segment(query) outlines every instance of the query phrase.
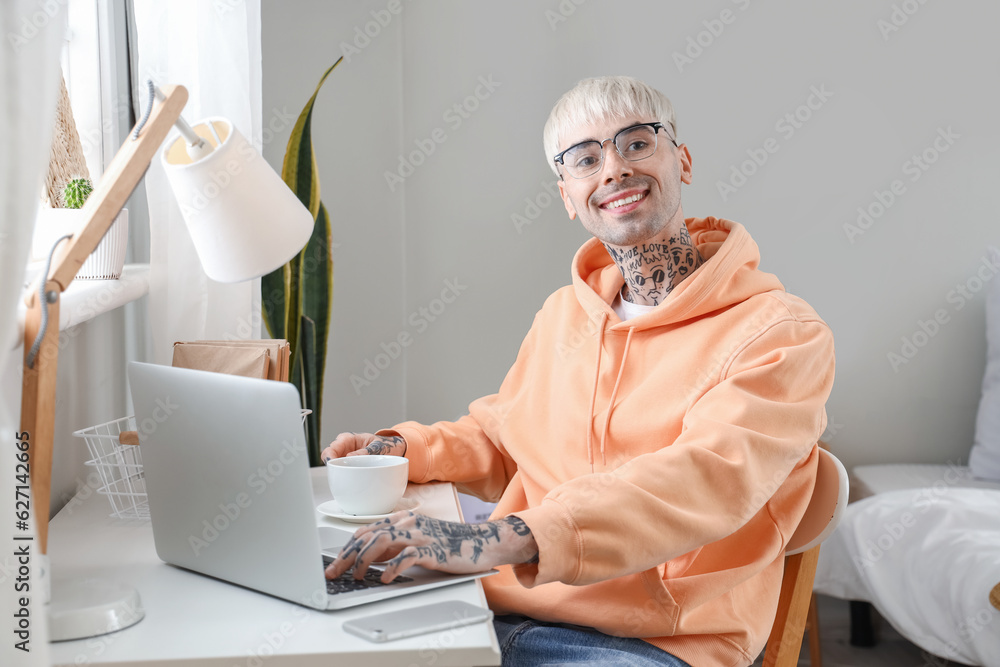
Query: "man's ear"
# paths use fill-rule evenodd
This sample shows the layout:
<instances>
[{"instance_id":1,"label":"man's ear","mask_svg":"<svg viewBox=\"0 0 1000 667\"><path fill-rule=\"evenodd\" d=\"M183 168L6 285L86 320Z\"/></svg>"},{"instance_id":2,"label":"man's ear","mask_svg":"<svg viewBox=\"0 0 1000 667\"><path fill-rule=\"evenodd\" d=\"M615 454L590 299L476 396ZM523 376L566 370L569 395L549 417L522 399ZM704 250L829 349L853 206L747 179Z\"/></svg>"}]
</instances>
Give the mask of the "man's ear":
<instances>
[{"instance_id":1,"label":"man's ear","mask_svg":"<svg viewBox=\"0 0 1000 667\"><path fill-rule=\"evenodd\" d=\"M576 211L565 189L565 180L559 180L558 183L559 191L570 220L575 220L577 216Z\"/></svg>"},{"instance_id":2,"label":"man's ear","mask_svg":"<svg viewBox=\"0 0 1000 667\"><path fill-rule=\"evenodd\" d=\"M678 148L679 157L681 162L681 181L686 184L691 184L693 180L692 158L686 144L681 144Z\"/></svg>"}]
</instances>

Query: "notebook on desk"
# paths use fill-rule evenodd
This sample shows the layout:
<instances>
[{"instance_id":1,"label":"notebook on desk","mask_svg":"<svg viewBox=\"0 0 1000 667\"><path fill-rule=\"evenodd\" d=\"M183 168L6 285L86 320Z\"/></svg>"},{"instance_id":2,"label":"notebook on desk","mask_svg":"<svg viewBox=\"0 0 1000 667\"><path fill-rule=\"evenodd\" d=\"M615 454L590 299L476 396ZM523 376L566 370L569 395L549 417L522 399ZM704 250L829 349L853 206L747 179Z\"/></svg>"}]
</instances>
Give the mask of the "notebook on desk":
<instances>
[{"instance_id":1,"label":"notebook on desk","mask_svg":"<svg viewBox=\"0 0 1000 667\"><path fill-rule=\"evenodd\" d=\"M405 578L383 586L372 573L361 584L350 581L326 582L324 559L330 560L348 540L353 532L317 524L298 391L290 383L133 362L129 363L128 374L139 434L154 541L158 557L167 563L317 609L339 609L469 580L493 573L451 575L414 566L402 573Z\"/></svg>"}]
</instances>

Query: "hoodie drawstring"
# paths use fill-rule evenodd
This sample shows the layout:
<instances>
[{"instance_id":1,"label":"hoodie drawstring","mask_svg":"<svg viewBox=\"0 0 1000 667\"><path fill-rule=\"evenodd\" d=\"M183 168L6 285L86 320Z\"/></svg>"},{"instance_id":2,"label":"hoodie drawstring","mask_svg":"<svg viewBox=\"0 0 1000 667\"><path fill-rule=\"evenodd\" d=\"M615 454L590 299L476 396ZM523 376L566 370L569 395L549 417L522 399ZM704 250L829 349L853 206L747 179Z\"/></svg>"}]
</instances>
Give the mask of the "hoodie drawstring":
<instances>
[{"instance_id":1,"label":"hoodie drawstring","mask_svg":"<svg viewBox=\"0 0 1000 667\"><path fill-rule=\"evenodd\" d=\"M618 375L608 405L606 418L600 444L600 450L602 458L602 465L607 466L605 445L609 429L612 412L617 394L624 371L630 345L635 328L630 326L627 337Z\"/></svg>"},{"instance_id":2,"label":"hoodie drawstring","mask_svg":"<svg viewBox=\"0 0 1000 667\"><path fill-rule=\"evenodd\" d=\"M589 416L587 423L587 444L588 462L593 470L594 461L593 444L593 421L595 414L596 399L598 391L605 327L609 316L603 312L599 328L598 336L597 357L595 367L595 377ZM600 443L600 450L602 461L602 465L606 466L606 442L615 401L624 372L626 362L635 328L630 326L628 333L618 374L611 395Z\"/></svg>"},{"instance_id":3,"label":"hoodie drawstring","mask_svg":"<svg viewBox=\"0 0 1000 667\"><path fill-rule=\"evenodd\" d=\"M607 313L602 313L602 317L599 326L597 353L594 384L590 409L589 417L587 421L587 439L588 461L593 472L594 459L592 445L592 439L594 411L599 382L599 377L603 345L605 325L608 319Z\"/></svg>"}]
</instances>

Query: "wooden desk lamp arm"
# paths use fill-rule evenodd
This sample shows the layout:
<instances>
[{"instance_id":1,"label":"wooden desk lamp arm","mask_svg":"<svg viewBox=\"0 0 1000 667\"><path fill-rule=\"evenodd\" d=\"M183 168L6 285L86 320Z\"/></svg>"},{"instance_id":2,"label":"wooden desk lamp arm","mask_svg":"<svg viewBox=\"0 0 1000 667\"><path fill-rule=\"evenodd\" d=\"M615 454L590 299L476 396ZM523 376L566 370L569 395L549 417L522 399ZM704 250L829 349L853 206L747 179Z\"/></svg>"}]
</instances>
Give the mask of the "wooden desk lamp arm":
<instances>
[{"instance_id":1,"label":"wooden desk lamp arm","mask_svg":"<svg viewBox=\"0 0 1000 667\"><path fill-rule=\"evenodd\" d=\"M70 284L87 258L92 253L106 233L143 175L186 104L189 95L183 86L164 86L164 99L152 111L137 139L126 139L83 208L85 220L83 227L68 240L58 246L48 274L38 279L46 281L46 292L55 292L55 301L48 305L48 324L41 346L32 366L27 366L27 358L41 327L42 311L46 304L40 302L37 284L30 288L25 300L27 308L24 331L24 356L21 416L21 432L27 438L34 514L37 522L40 553L46 553L50 504L57 368L59 345L59 296Z\"/></svg>"}]
</instances>

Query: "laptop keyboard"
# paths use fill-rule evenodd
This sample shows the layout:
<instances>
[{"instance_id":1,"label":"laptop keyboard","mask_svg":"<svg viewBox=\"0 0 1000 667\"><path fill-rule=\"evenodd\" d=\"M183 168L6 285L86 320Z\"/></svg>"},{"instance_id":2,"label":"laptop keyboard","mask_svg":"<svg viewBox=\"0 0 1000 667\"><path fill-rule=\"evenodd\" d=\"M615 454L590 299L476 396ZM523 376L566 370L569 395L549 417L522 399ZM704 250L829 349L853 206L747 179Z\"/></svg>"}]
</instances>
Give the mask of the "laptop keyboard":
<instances>
[{"instance_id":1,"label":"laptop keyboard","mask_svg":"<svg viewBox=\"0 0 1000 667\"><path fill-rule=\"evenodd\" d=\"M360 580L355 579L351 570L346 571L336 579L326 581L327 590L328 594L337 594L379 587L389 585L380 581L381 571L376 569L369 568L364 577ZM398 575L390 584L403 583L414 581L411 577ZM324 568L332 562L333 558L323 557Z\"/></svg>"}]
</instances>

